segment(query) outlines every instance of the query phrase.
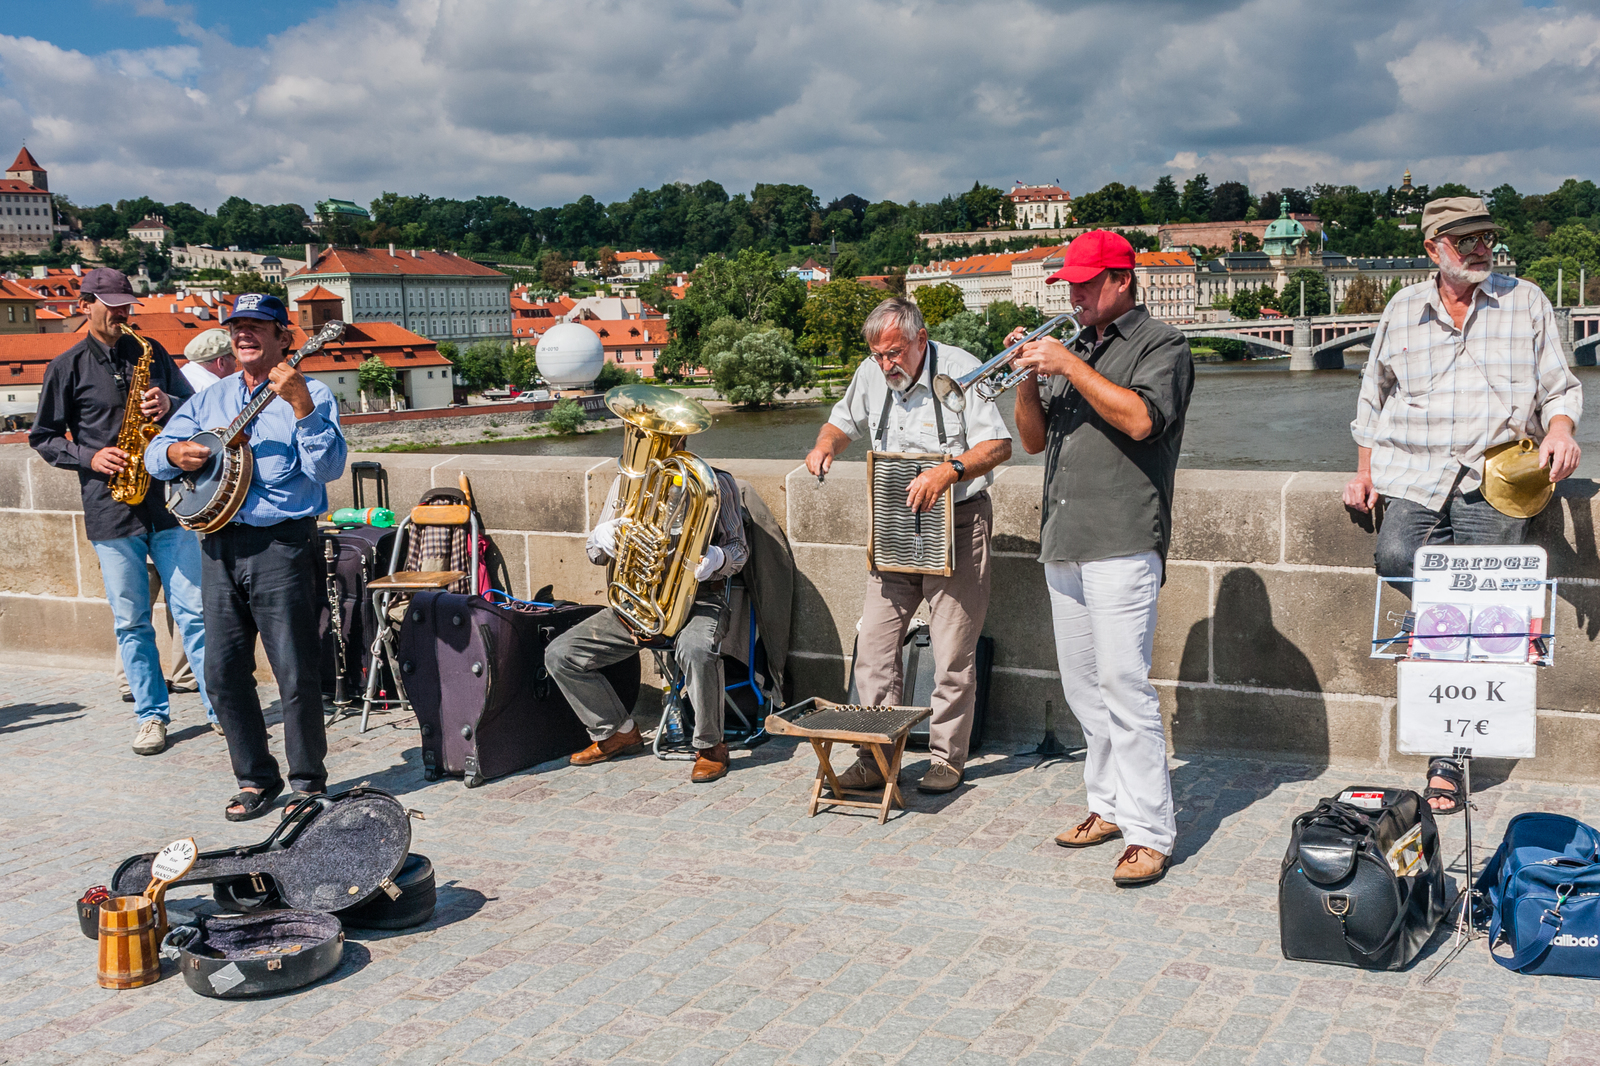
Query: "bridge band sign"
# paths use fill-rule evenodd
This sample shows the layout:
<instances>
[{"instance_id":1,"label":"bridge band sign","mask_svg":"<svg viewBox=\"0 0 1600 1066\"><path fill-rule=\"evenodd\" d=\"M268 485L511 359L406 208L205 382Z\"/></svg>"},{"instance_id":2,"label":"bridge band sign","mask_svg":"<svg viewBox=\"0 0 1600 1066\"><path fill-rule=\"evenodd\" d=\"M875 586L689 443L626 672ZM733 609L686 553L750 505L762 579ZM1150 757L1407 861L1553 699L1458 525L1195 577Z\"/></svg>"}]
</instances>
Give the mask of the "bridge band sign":
<instances>
[{"instance_id":1,"label":"bridge band sign","mask_svg":"<svg viewBox=\"0 0 1600 1066\"><path fill-rule=\"evenodd\" d=\"M1536 754L1536 664L1548 662L1546 616L1548 600L1547 555L1541 547L1516 545L1428 545L1416 551L1413 592L1414 625L1407 657L1398 663L1398 751L1424 755L1450 754L1458 747L1471 749L1473 757L1530 758Z\"/></svg>"}]
</instances>

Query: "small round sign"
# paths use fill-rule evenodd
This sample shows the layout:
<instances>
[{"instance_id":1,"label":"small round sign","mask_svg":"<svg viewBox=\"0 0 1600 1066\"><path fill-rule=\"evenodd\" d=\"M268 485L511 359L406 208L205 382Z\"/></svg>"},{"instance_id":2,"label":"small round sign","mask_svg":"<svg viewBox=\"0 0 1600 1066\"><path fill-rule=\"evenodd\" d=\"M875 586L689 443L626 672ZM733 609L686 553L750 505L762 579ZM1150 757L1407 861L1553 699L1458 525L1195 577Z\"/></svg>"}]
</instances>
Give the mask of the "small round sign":
<instances>
[{"instance_id":1,"label":"small round sign","mask_svg":"<svg viewBox=\"0 0 1600 1066\"><path fill-rule=\"evenodd\" d=\"M153 860L151 870L153 879L166 882L176 881L190 870L197 858L197 849L195 841L190 837L172 842L162 849Z\"/></svg>"}]
</instances>

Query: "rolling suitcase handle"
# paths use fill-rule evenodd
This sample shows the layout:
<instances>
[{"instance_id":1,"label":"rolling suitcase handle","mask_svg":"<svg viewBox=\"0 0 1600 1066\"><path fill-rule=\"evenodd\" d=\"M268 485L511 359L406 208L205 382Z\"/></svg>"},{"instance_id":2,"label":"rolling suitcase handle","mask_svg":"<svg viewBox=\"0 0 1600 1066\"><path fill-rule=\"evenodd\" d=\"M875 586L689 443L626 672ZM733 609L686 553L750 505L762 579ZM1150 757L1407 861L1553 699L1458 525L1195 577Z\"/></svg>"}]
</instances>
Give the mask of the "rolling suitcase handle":
<instances>
[{"instance_id":1,"label":"rolling suitcase handle","mask_svg":"<svg viewBox=\"0 0 1600 1066\"><path fill-rule=\"evenodd\" d=\"M358 509L365 507L363 486L363 482L369 480L374 484L377 507L389 509L389 499L387 474L381 463L374 461L358 461L350 464L352 487L352 506Z\"/></svg>"}]
</instances>

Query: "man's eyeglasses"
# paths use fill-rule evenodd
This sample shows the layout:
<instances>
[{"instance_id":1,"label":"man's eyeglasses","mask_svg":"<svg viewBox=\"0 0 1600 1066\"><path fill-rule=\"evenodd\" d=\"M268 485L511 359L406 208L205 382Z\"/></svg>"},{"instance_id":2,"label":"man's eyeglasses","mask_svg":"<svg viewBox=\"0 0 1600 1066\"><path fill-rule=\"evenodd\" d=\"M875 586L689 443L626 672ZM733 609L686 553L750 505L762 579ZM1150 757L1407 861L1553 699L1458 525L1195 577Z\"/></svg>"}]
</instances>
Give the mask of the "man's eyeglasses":
<instances>
[{"instance_id":1,"label":"man's eyeglasses","mask_svg":"<svg viewBox=\"0 0 1600 1066\"><path fill-rule=\"evenodd\" d=\"M1492 251L1495 234L1491 232L1462 235L1447 235L1458 252L1462 254L1471 254L1481 245L1485 251Z\"/></svg>"},{"instance_id":2,"label":"man's eyeglasses","mask_svg":"<svg viewBox=\"0 0 1600 1066\"><path fill-rule=\"evenodd\" d=\"M900 347L883 351L871 351L870 353L873 358L880 361L895 361L902 357L908 350L907 346Z\"/></svg>"}]
</instances>

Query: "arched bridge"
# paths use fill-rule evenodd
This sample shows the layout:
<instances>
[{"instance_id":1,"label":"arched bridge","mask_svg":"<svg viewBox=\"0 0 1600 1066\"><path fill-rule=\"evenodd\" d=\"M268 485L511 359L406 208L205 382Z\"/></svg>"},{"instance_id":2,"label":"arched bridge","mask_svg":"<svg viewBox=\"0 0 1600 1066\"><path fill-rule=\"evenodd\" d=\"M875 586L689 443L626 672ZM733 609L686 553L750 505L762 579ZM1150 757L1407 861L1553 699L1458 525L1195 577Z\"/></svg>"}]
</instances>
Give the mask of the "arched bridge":
<instances>
[{"instance_id":1,"label":"arched bridge","mask_svg":"<svg viewBox=\"0 0 1600 1066\"><path fill-rule=\"evenodd\" d=\"M1363 314L1261 319L1218 323L1181 324L1175 327L1192 339L1211 338L1244 341L1255 358L1269 358L1287 355L1292 359L1290 369L1336 369L1344 366L1343 352L1348 348L1372 340L1380 314Z\"/></svg>"}]
</instances>

